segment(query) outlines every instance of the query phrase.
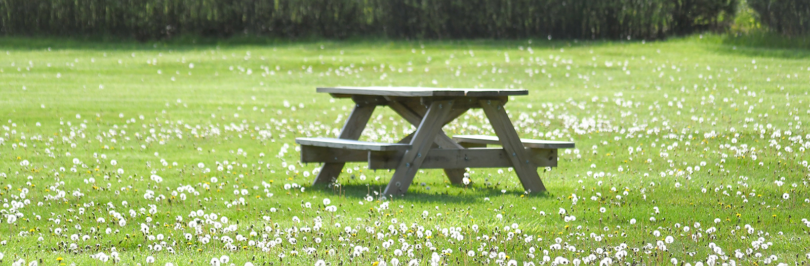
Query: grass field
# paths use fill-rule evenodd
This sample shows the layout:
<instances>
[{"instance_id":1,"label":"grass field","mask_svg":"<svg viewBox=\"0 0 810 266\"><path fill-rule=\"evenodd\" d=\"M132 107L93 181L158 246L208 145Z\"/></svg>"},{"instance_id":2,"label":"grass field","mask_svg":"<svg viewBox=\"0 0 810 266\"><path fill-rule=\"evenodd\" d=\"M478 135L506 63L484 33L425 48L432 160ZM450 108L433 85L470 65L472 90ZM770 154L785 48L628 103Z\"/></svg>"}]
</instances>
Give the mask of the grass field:
<instances>
[{"instance_id":1,"label":"grass field","mask_svg":"<svg viewBox=\"0 0 810 266\"><path fill-rule=\"evenodd\" d=\"M0 197L3 201L0 246L2 265L90 265L115 263L126 265L366 265L491 264L506 265L575 264L719 265L806 264L810 259L810 194L808 164L810 101L810 51L740 46L717 36L695 36L659 42L507 41L318 41L288 42L261 40L246 42L86 42L64 39L0 38ZM314 93L316 86L402 86L529 89L529 97L512 97L506 107L522 138L576 141L577 148L561 152L558 169L538 169L549 192L526 196L511 169L471 169L471 186L451 186L439 170L420 171L407 195L383 199L380 194L392 172L367 170L363 164L350 164L334 186L310 186L318 164L301 164L294 138L305 136L336 136L353 103ZM414 128L383 107L376 112L361 139L396 142ZM444 127L448 134L494 134L479 109Z\"/></svg>"}]
</instances>

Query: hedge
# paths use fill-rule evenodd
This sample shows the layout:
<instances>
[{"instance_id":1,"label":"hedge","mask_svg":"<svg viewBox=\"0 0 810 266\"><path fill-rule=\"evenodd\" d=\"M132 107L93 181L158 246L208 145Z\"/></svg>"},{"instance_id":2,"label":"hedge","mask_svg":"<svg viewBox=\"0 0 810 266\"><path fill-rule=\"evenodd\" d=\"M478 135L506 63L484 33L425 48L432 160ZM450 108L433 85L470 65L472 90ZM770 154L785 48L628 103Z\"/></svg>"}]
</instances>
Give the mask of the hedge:
<instances>
[{"instance_id":1,"label":"hedge","mask_svg":"<svg viewBox=\"0 0 810 266\"><path fill-rule=\"evenodd\" d=\"M399 38L500 38L553 37L590 39L601 38L614 38L656 39L675 34L686 34L715 27L723 14L733 14L738 0L0 0L0 33L8 35L74 35L78 34L130 36L141 39L170 38L177 35L226 36L243 33L283 37L311 37L342 38L352 36L375 36Z\"/></svg>"},{"instance_id":2,"label":"hedge","mask_svg":"<svg viewBox=\"0 0 810 266\"><path fill-rule=\"evenodd\" d=\"M810 33L810 0L748 0L749 6L757 12L760 22L772 30L790 36L797 36Z\"/></svg>"}]
</instances>

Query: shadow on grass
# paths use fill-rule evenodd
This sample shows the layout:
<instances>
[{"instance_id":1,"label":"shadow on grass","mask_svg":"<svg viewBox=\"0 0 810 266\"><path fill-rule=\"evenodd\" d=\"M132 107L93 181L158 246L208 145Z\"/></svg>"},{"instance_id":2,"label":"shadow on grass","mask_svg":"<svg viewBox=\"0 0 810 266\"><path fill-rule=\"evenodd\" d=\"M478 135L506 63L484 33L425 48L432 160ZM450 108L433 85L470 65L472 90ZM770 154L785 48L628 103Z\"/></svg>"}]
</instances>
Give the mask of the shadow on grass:
<instances>
[{"instance_id":1,"label":"shadow on grass","mask_svg":"<svg viewBox=\"0 0 810 266\"><path fill-rule=\"evenodd\" d=\"M718 53L759 57L768 57L790 59L801 59L810 58L810 36L791 37L783 36L778 34L765 32L757 32L759 33L737 34L727 34L720 36L719 41L723 46L713 49Z\"/></svg>"},{"instance_id":2,"label":"shadow on grass","mask_svg":"<svg viewBox=\"0 0 810 266\"><path fill-rule=\"evenodd\" d=\"M433 187L429 190L414 183L405 195L395 196L391 199L398 201L404 201L430 203L430 202L453 203L467 203L482 202L486 197L507 196L521 197L520 196L536 198L550 198L553 196L546 192L527 195L524 195L523 191L509 190L504 193L500 189L496 188L466 187L450 186L450 188L441 187L439 188ZM315 185L307 189L329 193L339 194L346 197L361 200L365 199L369 195L376 198L374 191L380 193L385 189L385 185L371 184L344 184L339 188L322 185Z\"/></svg>"}]
</instances>

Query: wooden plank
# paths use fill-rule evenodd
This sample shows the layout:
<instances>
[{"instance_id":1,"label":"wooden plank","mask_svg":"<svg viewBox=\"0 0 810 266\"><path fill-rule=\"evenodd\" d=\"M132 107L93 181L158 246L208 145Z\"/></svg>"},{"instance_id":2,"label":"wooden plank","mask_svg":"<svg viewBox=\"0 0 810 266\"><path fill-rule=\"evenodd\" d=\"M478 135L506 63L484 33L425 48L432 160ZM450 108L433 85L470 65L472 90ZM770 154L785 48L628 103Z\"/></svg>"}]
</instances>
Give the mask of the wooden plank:
<instances>
[{"instance_id":1,"label":"wooden plank","mask_svg":"<svg viewBox=\"0 0 810 266\"><path fill-rule=\"evenodd\" d=\"M389 103L389 107L401 116L407 121L414 125L418 125L424 116L425 110L417 109L417 111L399 102L391 101ZM451 139L441 130L440 130L433 142L440 147L445 149L452 148L459 149L463 147ZM462 184L464 174L466 170L462 168L455 169L453 168L448 168L443 170L449 181L453 184ZM445 125L467 111L467 107L460 109L455 107L455 102L454 100L453 108L445 121L442 125ZM403 140L413 136L410 135Z\"/></svg>"},{"instance_id":2,"label":"wooden plank","mask_svg":"<svg viewBox=\"0 0 810 266\"><path fill-rule=\"evenodd\" d=\"M438 168L447 169L482 168L497 168L512 167L511 155L501 148L477 148L475 149L430 149L420 167L422 169L434 169ZM402 160L405 152L369 152L368 159L369 169L395 169ZM535 167L555 167L557 164L557 149L526 149L529 154L529 158Z\"/></svg>"},{"instance_id":3,"label":"wooden plank","mask_svg":"<svg viewBox=\"0 0 810 266\"><path fill-rule=\"evenodd\" d=\"M467 148L483 148L487 147L487 144L476 143L468 142L458 142L462 147Z\"/></svg>"},{"instance_id":4,"label":"wooden plank","mask_svg":"<svg viewBox=\"0 0 810 266\"><path fill-rule=\"evenodd\" d=\"M331 138L296 138L296 143L303 146L308 146L323 147L341 149L363 150L368 151L388 151L405 150L409 148L410 144L392 143L383 143L352 140Z\"/></svg>"},{"instance_id":5,"label":"wooden plank","mask_svg":"<svg viewBox=\"0 0 810 266\"><path fill-rule=\"evenodd\" d=\"M533 148L550 149L554 149L575 148L575 142L559 141L539 140L529 139L520 139L521 143L526 147ZM488 144L497 145L501 144L497 136L475 135L455 135L451 138L455 141L464 145L463 143Z\"/></svg>"},{"instance_id":6,"label":"wooden plank","mask_svg":"<svg viewBox=\"0 0 810 266\"><path fill-rule=\"evenodd\" d=\"M338 138L345 139L358 140L361 134L377 105L364 105L356 104L355 107L344 125ZM320 184L329 184L333 179L337 179L343 168L345 163L338 162L336 163L325 163L316 177L313 182L313 185Z\"/></svg>"},{"instance_id":7,"label":"wooden plank","mask_svg":"<svg viewBox=\"0 0 810 266\"><path fill-rule=\"evenodd\" d=\"M357 104L362 105L384 105L388 104L388 100L385 97L381 96L376 96L358 95L355 95L351 96L352 100Z\"/></svg>"},{"instance_id":8,"label":"wooden plank","mask_svg":"<svg viewBox=\"0 0 810 266\"><path fill-rule=\"evenodd\" d=\"M525 190L530 193L538 193L546 190L537 172L537 166L531 162L529 153L525 149L500 101L481 100L482 109L483 109L499 139L503 148L507 151L513 167L521 182Z\"/></svg>"},{"instance_id":9,"label":"wooden plank","mask_svg":"<svg viewBox=\"0 0 810 266\"><path fill-rule=\"evenodd\" d=\"M306 146L301 146L301 163L329 163L362 162L367 161L369 152L362 150L358 150L340 149L324 147Z\"/></svg>"},{"instance_id":10,"label":"wooden plank","mask_svg":"<svg viewBox=\"0 0 810 266\"><path fill-rule=\"evenodd\" d=\"M420 167L432 145L436 135L440 132L444 121L452 109L452 101L438 101L432 103L418 127L410 144L411 148L405 152L383 194L388 196L404 194L410 185L416 173Z\"/></svg>"},{"instance_id":11,"label":"wooden plank","mask_svg":"<svg viewBox=\"0 0 810 266\"><path fill-rule=\"evenodd\" d=\"M459 185L463 185L463 179L466 169L462 168L456 168L448 167L443 169L444 172L451 184ZM443 130L440 130L433 142L440 147L446 149L454 148L458 149L465 148L449 138ZM450 112L442 125L443 126L465 113L471 107L467 106L458 107L455 103L459 100L454 100L453 108ZM416 111L420 116L424 116L424 112Z\"/></svg>"},{"instance_id":12,"label":"wooden plank","mask_svg":"<svg viewBox=\"0 0 810 266\"><path fill-rule=\"evenodd\" d=\"M422 106L428 106L432 101L443 100L454 100L454 108L462 109L464 108L468 109L481 108L480 103L480 99L494 100L498 100L504 102L504 103L508 101L508 96L477 97L445 97L437 96L435 97L424 97L418 98ZM407 98L399 98L402 99L409 99ZM413 101L408 101L409 104ZM417 99L415 98L409 98L412 99ZM454 119L450 119L451 121Z\"/></svg>"},{"instance_id":13,"label":"wooden plank","mask_svg":"<svg viewBox=\"0 0 810 266\"><path fill-rule=\"evenodd\" d=\"M441 96L464 97L488 97L507 96L528 95L528 90L522 89L458 89L436 88L404 87L320 87L315 90L319 93L329 93L336 97L347 97L344 95L367 95L386 96L409 97L434 97Z\"/></svg>"},{"instance_id":14,"label":"wooden plank","mask_svg":"<svg viewBox=\"0 0 810 266\"><path fill-rule=\"evenodd\" d=\"M505 103L509 100L509 96L478 97L462 97L444 96L422 97L411 97L389 96L382 96L390 102L398 102L414 110L422 110L422 114L426 110L426 106L429 106L431 102L436 101L454 100L453 108L462 109L466 108L469 109L480 108L480 99L495 100L499 100ZM368 97L379 97L377 96L365 96ZM448 119L451 121L454 119Z\"/></svg>"}]
</instances>

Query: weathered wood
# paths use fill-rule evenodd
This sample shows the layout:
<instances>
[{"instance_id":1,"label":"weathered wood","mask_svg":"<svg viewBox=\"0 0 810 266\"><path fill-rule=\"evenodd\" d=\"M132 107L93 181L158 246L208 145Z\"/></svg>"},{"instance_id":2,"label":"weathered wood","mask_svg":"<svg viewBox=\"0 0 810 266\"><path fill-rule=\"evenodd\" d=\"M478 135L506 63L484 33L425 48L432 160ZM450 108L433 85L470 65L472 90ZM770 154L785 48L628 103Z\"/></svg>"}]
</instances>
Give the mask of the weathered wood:
<instances>
[{"instance_id":1,"label":"weathered wood","mask_svg":"<svg viewBox=\"0 0 810 266\"><path fill-rule=\"evenodd\" d=\"M347 97L347 95L366 95L387 96L410 97L437 97L441 96L462 97L490 97L520 95L528 95L528 90L522 89L458 89L436 88L400 87L325 87L315 89L319 93L329 93L336 97Z\"/></svg>"},{"instance_id":2,"label":"weathered wood","mask_svg":"<svg viewBox=\"0 0 810 266\"><path fill-rule=\"evenodd\" d=\"M487 147L487 144L474 143L466 142L459 142L460 145L465 148L483 148Z\"/></svg>"},{"instance_id":3,"label":"weathered wood","mask_svg":"<svg viewBox=\"0 0 810 266\"><path fill-rule=\"evenodd\" d=\"M308 146L323 147L341 149L348 149L372 151L399 151L408 149L410 146L409 144L393 143L387 143L371 142L354 140L330 138L296 138L296 143L302 146Z\"/></svg>"},{"instance_id":4,"label":"weathered wood","mask_svg":"<svg viewBox=\"0 0 810 266\"><path fill-rule=\"evenodd\" d=\"M397 102L417 111L417 109L424 111L433 101L441 101L450 100L454 101L454 108L459 109L469 109L480 108L480 100L484 99L489 100L498 100L505 103L509 100L509 96L478 97L454 97L448 96L438 97L414 97L392 96L382 96L390 102ZM351 97L348 95L341 95L341 97ZM364 97L380 97L378 96L366 96Z\"/></svg>"},{"instance_id":5,"label":"weathered wood","mask_svg":"<svg viewBox=\"0 0 810 266\"><path fill-rule=\"evenodd\" d=\"M446 177L447 177L451 184L458 185L462 185L463 183L464 174L466 173L466 169L464 168L447 168L447 166L439 167L439 168L443 168Z\"/></svg>"},{"instance_id":6,"label":"weathered wood","mask_svg":"<svg viewBox=\"0 0 810 266\"><path fill-rule=\"evenodd\" d=\"M400 102L392 101L389 103L389 107L401 116L407 121L414 125L418 125L424 117L425 110L416 111ZM441 130L440 130L434 140L434 143L440 147L447 149L452 148L459 149L463 147L451 139ZM444 169L445 174L450 182L453 184L462 184L464 174L466 170L462 168L448 168L450 167ZM455 119L462 114L467 111L468 108L464 108L460 109L456 108L455 102L454 100L453 108L450 112L446 121L443 125ZM410 134L406 139L411 136Z\"/></svg>"},{"instance_id":7,"label":"weathered wood","mask_svg":"<svg viewBox=\"0 0 810 266\"><path fill-rule=\"evenodd\" d=\"M430 97L412 98L415 99L419 99L419 103L423 106L429 105L432 101L449 100L454 100L454 108L463 109L468 109L481 108L480 104L480 100L484 99L489 100L498 100L504 102L504 103L508 101L508 96L498 96L494 97ZM406 101L410 103L414 101Z\"/></svg>"},{"instance_id":8,"label":"weathered wood","mask_svg":"<svg viewBox=\"0 0 810 266\"><path fill-rule=\"evenodd\" d=\"M435 137L441 130L442 124L452 109L452 101L438 101L432 103L417 129L410 143L411 148L405 152L397 167L393 176L383 193L385 195L397 195L405 193L413 180L416 173L420 167L432 145Z\"/></svg>"},{"instance_id":9,"label":"weathered wood","mask_svg":"<svg viewBox=\"0 0 810 266\"><path fill-rule=\"evenodd\" d=\"M361 150L342 149L323 147L309 146L301 145L301 163L326 163L349 162L363 162L368 160L368 155L369 151Z\"/></svg>"},{"instance_id":10,"label":"weathered wood","mask_svg":"<svg viewBox=\"0 0 810 266\"><path fill-rule=\"evenodd\" d=\"M357 104L347 120L342 129L339 138L343 139L358 140L361 134L377 105L361 105ZM313 185L330 183L333 179L337 179L345 164L346 163L325 163L316 177L313 182Z\"/></svg>"},{"instance_id":11,"label":"weathered wood","mask_svg":"<svg viewBox=\"0 0 810 266\"><path fill-rule=\"evenodd\" d=\"M575 148L575 142L560 141L538 140L530 139L520 139L521 143L526 147L530 148L553 149ZM463 146L467 143L476 144L481 144L485 145L489 144L496 145L500 145L501 143L498 137L494 136L478 135L454 135L452 139Z\"/></svg>"},{"instance_id":12,"label":"weathered wood","mask_svg":"<svg viewBox=\"0 0 810 266\"><path fill-rule=\"evenodd\" d=\"M325 183L337 178L346 162L360 161L363 154L372 169L396 169L393 177L383 193L387 195L398 195L406 192L419 168L444 168L452 183L460 183L465 167L513 167L525 189L532 193L546 191L537 173L537 167L557 165L557 148L572 148L574 143L531 140L522 142L503 108L510 95L528 95L528 90L468 89L365 87L338 87L334 88L318 88L317 92L328 93L337 98L352 98L357 104L341 132L339 139L358 140L376 105L389 105L408 121L418 126L416 131L398 143L347 142L342 140L304 139L312 145L302 145L302 162L326 161L314 183ZM441 127L461 115L469 108L483 108L498 137L478 136L457 136L460 144L443 133ZM502 145L502 149L467 149L464 147L479 147L498 143Z\"/></svg>"},{"instance_id":13,"label":"weathered wood","mask_svg":"<svg viewBox=\"0 0 810 266\"><path fill-rule=\"evenodd\" d=\"M394 101L390 100L389 107L395 102L400 103L411 113L410 118L402 117L416 126L425 114L427 110L427 106L429 106L432 101L429 101L427 105L421 102L409 101L402 102L400 101ZM470 109L470 108L463 106L458 106L455 104L459 99L455 97L448 97L447 100L454 102L453 109L445 120L442 124L443 126L451 122L456 119ZM412 123L413 120L417 123Z\"/></svg>"},{"instance_id":14,"label":"weathered wood","mask_svg":"<svg viewBox=\"0 0 810 266\"><path fill-rule=\"evenodd\" d=\"M479 168L495 168L512 167L511 154L500 148L483 148L479 149L432 149L428 151L420 168L425 169L445 168L450 169ZM368 157L368 165L369 169L393 169L397 167L402 160L405 152L369 152ZM557 164L557 149L526 149L529 155L529 159L535 167L555 167Z\"/></svg>"},{"instance_id":15,"label":"weathered wood","mask_svg":"<svg viewBox=\"0 0 810 266\"><path fill-rule=\"evenodd\" d=\"M351 96L351 97L354 102L359 105L387 105L388 101L385 97L381 96L356 95Z\"/></svg>"},{"instance_id":16,"label":"weathered wood","mask_svg":"<svg viewBox=\"0 0 810 266\"><path fill-rule=\"evenodd\" d=\"M426 110L422 111L421 110L417 111L398 102L391 101L388 106L407 121L414 125L419 125ZM438 145L443 148L463 148L451 139L441 130L434 141ZM448 119L441 125L443 126L467 111L467 109L459 109L453 108L448 116Z\"/></svg>"},{"instance_id":17,"label":"weathered wood","mask_svg":"<svg viewBox=\"0 0 810 266\"><path fill-rule=\"evenodd\" d=\"M481 102L482 108L487 116L503 147L508 153L514 169L525 190L531 193L538 193L546 190L537 172L537 166L532 163L528 152L526 151L504 109L502 103L498 101L482 100Z\"/></svg>"}]
</instances>

